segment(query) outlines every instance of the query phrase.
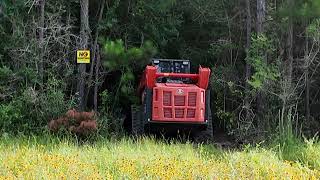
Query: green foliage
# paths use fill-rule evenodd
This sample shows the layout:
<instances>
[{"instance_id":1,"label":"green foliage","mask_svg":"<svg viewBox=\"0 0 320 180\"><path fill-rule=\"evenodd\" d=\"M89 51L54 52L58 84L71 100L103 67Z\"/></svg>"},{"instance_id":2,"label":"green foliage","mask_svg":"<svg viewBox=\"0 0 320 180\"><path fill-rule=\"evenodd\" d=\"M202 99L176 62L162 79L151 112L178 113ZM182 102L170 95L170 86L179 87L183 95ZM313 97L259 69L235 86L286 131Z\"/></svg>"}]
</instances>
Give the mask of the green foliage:
<instances>
[{"instance_id":1,"label":"green foliage","mask_svg":"<svg viewBox=\"0 0 320 180\"><path fill-rule=\"evenodd\" d=\"M20 121L23 117L23 116L19 109L14 105L16 103L12 102L8 104L1 104L0 107L0 118L1 116L0 123L0 132L3 133L10 129L12 129L14 124L15 124Z\"/></svg>"},{"instance_id":2,"label":"green foliage","mask_svg":"<svg viewBox=\"0 0 320 180\"><path fill-rule=\"evenodd\" d=\"M287 114L287 116L283 118L279 117L279 120L277 130L276 132L278 139L275 139L282 143L295 143L291 141L293 141L299 138L301 134L300 129L300 128L297 123L298 122L297 119L295 119L293 108L289 108Z\"/></svg>"},{"instance_id":3,"label":"green foliage","mask_svg":"<svg viewBox=\"0 0 320 180\"><path fill-rule=\"evenodd\" d=\"M109 90L105 90L100 94L102 102L101 101L100 111L99 109L100 113L105 114L111 114L112 112L111 113L110 108L112 104L112 99L113 99L111 94L107 91Z\"/></svg>"},{"instance_id":4,"label":"green foliage","mask_svg":"<svg viewBox=\"0 0 320 180\"><path fill-rule=\"evenodd\" d=\"M222 42L211 43L210 46L209 50L208 50L211 55L215 58L220 59L218 58L223 58L222 56L226 55L226 52L230 52L230 50L238 50L236 49L240 47L234 43L229 41L220 41ZM229 63L225 62L226 65L229 65L227 64Z\"/></svg>"},{"instance_id":5,"label":"green foliage","mask_svg":"<svg viewBox=\"0 0 320 180\"><path fill-rule=\"evenodd\" d=\"M3 84L4 84L4 83L9 81L9 79L13 74L12 70L8 67L6 66L2 67L0 67L0 83Z\"/></svg>"},{"instance_id":6,"label":"green foliage","mask_svg":"<svg viewBox=\"0 0 320 180\"><path fill-rule=\"evenodd\" d=\"M56 87L61 84L54 84L54 81L49 81L48 90L42 91L38 91L33 88L26 88L20 93L15 94L15 95L9 103L2 104L0 107L0 114L3 117L0 122L0 128L3 132L14 133L18 132L27 133L39 133L44 131L49 120L59 117L72 107L74 107L74 100L65 100L65 94L61 90Z\"/></svg>"},{"instance_id":7,"label":"green foliage","mask_svg":"<svg viewBox=\"0 0 320 180\"><path fill-rule=\"evenodd\" d=\"M128 49L126 49L122 40L119 40L115 41L108 41L105 43L104 50L106 62L105 60L103 64L111 70L117 70L125 68L127 68L132 65L133 65L137 66L141 68L143 65L147 64L148 61L156 52L155 48L153 47L151 42L148 41L144 43L142 47L140 48L133 47ZM133 76L126 76L129 77L133 78Z\"/></svg>"},{"instance_id":8,"label":"green foliage","mask_svg":"<svg viewBox=\"0 0 320 180\"><path fill-rule=\"evenodd\" d=\"M115 97L107 90L105 90L100 94L101 98L101 105L99 110L100 114L98 121L99 128L98 133L99 134L105 136L118 136L122 134L124 130L123 128L123 124L124 118L120 116L112 109L113 103Z\"/></svg>"},{"instance_id":9,"label":"green foliage","mask_svg":"<svg viewBox=\"0 0 320 180\"><path fill-rule=\"evenodd\" d=\"M217 117L216 125L217 124L225 129L228 133L232 134L237 128L237 111L234 111L234 107L239 106L237 103L237 100L243 98L242 90L240 86L237 86L236 82L238 82L238 77L233 75L238 74L237 69L231 66L221 66L217 67L211 67L212 73L210 80L210 84L212 93L210 94L215 94L214 98L210 99L213 104L215 114ZM232 99L234 100L232 105L227 103L228 99Z\"/></svg>"},{"instance_id":10,"label":"green foliage","mask_svg":"<svg viewBox=\"0 0 320 180\"><path fill-rule=\"evenodd\" d=\"M314 137L310 139L303 139L305 140L294 138L296 137L292 137L288 139L283 139L280 137L275 137L275 139L271 140L271 142L269 146L273 148L271 149L276 149L279 153L279 155L282 159L293 162L298 162L305 165L310 168L315 169L319 169L320 167L320 160L319 162L320 156L320 145L318 137Z\"/></svg>"},{"instance_id":11,"label":"green foliage","mask_svg":"<svg viewBox=\"0 0 320 180\"><path fill-rule=\"evenodd\" d=\"M136 87L134 71L135 72L138 70L142 71L142 67L146 65L150 59L156 52L156 50L153 46L151 42L147 41L139 48L133 47L127 48L121 39L116 41L107 41L104 46L104 58L103 65L110 71L119 72L119 81L115 85L111 85L112 89L110 91L106 90L100 94L102 101L100 110L101 114L99 121L100 123L100 133L107 135L116 135L122 133L123 131L122 125L124 120L122 106L129 106L133 103L138 101L136 95Z\"/></svg>"},{"instance_id":12,"label":"green foliage","mask_svg":"<svg viewBox=\"0 0 320 180\"><path fill-rule=\"evenodd\" d=\"M166 46L171 42L178 38L179 34L179 30L178 29L182 21L181 19L181 15L175 12L178 4L177 0L165 0L161 1L153 0L150 1L138 0L133 11L133 18L135 19L135 23L138 28L149 37L151 41L157 43L156 45L159 49L163 49Z\"/></svg>"},{"instance_id":13,"label":"green foliage","mask_svg":"<svg viewBox=\"0 0 320 180\"><path fill-rule=\"evenodd\" d=\"M26 86L30 86L34 85L38 83L38 78L36 70L32 68L26 67L25 68L21 68L17 73L17 75L21 77L21 82Z\"/></svg>"},{"instance_id":14,"label":"green foliage","mask_svg":"<svg viewBox=\"0 0 320 180\"><path fill-rule=\"evenodd\" d=\"M312 38L313 38L314 41L319 42L320 42L320 19L314 19L312 23L308 25L307 30L307 35Z\"/></svg>"},{"instance_id":15,"label":"green foliage","mask_svg":"<svg viewBox=\"0 0 320 180\"><path fill-rule=\"evenodd\" d=\"M113 28L116 28L117 24L118 23L119 23L117 11L120 6L120 4L121 0L115 0L108 6L108 10L106 11L105 12L105 17L107 18L102 19L102 21L99 27L100 31L112 31Z\"/></svg>"},{"instance_id":16,"label":"green foliage","mask_svg":"<svg viewBox=\"0 0 320 180\"><path fill-rule=\"evenodd\" d=\"M252 40L252 45L251 45L246 58L247 63L249 63L253 68L255 70L251 78L248 82L255 90L259 90L263 88L268 82L269 81L276 81L280 76L279 68L278 67L277 63L269 63L266 58L267 54L273 52L274 50L272 43L266 36L262 35L258 35L257 37L253 37Z\"/></svg>"},{"instance_id":17,"label":"green foliage","mask_svg":"<svg viewBox=\"0 0 320 180\"><path fill-rule=\"evenodd\" d=\"M311 18L318 17L320 14L320 4L319 0L288 0L281 4L281 7L279 11L279 12L282 17L286 17L291 18L295 21L303 21L303 19L307 18Z\"/></svg>"},{"instance_id":18,"label":"green foliage","mask_svg":"<svg viewBox=\"0 0 320 180\"><path fill-rule=\"evenodd\" d=\"M72 57L66 52L71 52L68 48L75 40L67 39L72 36L61 20L66 18L66 5L75 1L68 1L60 0L52 2L46 2L45 13L45 30L44 39L46 43L41 45L44 49L45 68L44 77L44 85L40 84L39 67L39 59L40 48L38 36L39 20L38 2L32 2L4 0L0 2L0 40L1 38L0 47L0 109L1 113L5 118L0 121L0 131L14 134L18 132L29 134L36 133L40 133L44 131L49 120L56 118L65 113L67 109L74 106L73 96L66 96L73 90L68 88L72 87L72 83L70 76L66 72L73 71L73 66L67 63L67 58ZM73 19L71 17L69 26L72 26ZM59 62L59 58L65 60ZM68 81L68 85L64 84Z\"/></svg>"},{"instance_id":19,"label":"green foliage","mask_svg":"<svg viewBox=\"0 0 320 180\"><path fill-rule=\"evenodd\" d=\"M112 71L113 70L118 70L123 68L127 68L131 65L140 65L141 68L145 63L146 65L148 61L156 52L155 48L153 47L151 42L148 41L143 44L141 48L132 47L132 48L127 49L124 45L122 40L119 40L115 41L107 41L104 46L104 50L105 58L104 65Z\"/></svg>"},{"instance_id":20,"label":"green foliage","mask_svg":"<svg viewBox=\"0 0 320 180\"><path fill-rule=\"evenodd\" d=\"M122 40L118 40L116 41L106 41L104 48L105 59L103 63L105 67L107 67L109 71L119 71L120 73L119 83L114 86L114 91L112 91L114 97L113 101L112 110L116 110L114 108L119 105L120 101L125 99L125 104L129 102L133 102L137 100L137 98L135 95L136 84L135 83L135 77L134 72L140 71L141 74L143 68L149 61L152 56L156 53L156 49L153 47L151 42L146 42L139 48L133 47L127 49L124 45Z\"/></svg>"}]
</instances>

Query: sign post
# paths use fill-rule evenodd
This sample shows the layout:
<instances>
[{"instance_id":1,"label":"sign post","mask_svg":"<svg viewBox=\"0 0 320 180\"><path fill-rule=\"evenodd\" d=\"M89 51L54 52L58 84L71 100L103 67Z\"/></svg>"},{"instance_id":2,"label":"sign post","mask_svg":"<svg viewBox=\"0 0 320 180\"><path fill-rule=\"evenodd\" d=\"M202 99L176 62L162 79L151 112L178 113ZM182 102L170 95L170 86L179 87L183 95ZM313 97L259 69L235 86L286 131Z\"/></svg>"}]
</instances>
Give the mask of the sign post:
<instances>
[{"instance_id":1,"label":"sign post","mask_svg":"<svg viewBox=\"0 0 320 180\"><path fill-rule=\"evenodd\" d=\"M88 50L77 50L77 63L80 64L86 64L90 63L90 51Z\"/></svg>"}]
</instances>

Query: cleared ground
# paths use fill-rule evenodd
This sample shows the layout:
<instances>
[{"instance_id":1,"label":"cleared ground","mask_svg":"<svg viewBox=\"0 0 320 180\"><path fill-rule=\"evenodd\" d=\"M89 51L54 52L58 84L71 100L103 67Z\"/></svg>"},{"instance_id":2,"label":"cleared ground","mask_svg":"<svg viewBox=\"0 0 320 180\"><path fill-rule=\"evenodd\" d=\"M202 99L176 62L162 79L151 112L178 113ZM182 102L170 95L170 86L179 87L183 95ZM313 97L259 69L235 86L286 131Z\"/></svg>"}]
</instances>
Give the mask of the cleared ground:
<instances>
[{"instance_id":1,"label":"cleared ground","mask_svg":"<svg viewBox=\"0 0 320 180\"><path fill-rule=\"evenodd\" d=\"M59 140L55 138L2 138L0 141L0 179L106 179L138 179L142 178L147 179L320 179L320 145L311 141L304 143L290 146L290 149L284 149L279 146L274 146L270 148L252 147L248 147L242 150L228 151L223 151L207 145L197 145L189 143L166 142L149 138L144 138L136 141L126 138L117 141L103 140L87 145L78 145L72 140Z\"/></svg>"}]
</instances>

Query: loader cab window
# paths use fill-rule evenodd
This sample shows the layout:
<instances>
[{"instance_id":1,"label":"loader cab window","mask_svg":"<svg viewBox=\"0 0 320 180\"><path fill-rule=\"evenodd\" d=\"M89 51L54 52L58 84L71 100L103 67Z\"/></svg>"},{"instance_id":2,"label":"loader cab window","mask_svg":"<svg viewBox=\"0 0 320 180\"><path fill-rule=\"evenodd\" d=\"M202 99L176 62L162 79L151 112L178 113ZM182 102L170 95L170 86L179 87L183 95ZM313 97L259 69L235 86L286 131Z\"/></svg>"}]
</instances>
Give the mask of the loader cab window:
<instances>
[{"instance_id":1,"label":"loader cab window","mask_svg":"<svg viewBox=\"0 0 320 180\"><path fill-rule=\"evenodd\" d=\"M152 63L157 69L157 72L166 73L190 73L190 61L188 60L176 60L158 59L154 59L153 58ZM158 78L157 82L164 83L168 82L177 83L187 83L191 80L188 78L173 78L161 77L163 78Z\"/></svg>"},{"instance_id":2,"label":"loader cab window","mask_svg":"<svg viewBox=\"0 0 320 180\"><path fill-rule=\"evenodd\" d=\"M166 61L168 62L160 62L156 65L157 69L157 72L167 73L171 73L174 72L174 69L170 62Z\"/></svg>"}]
</instances>

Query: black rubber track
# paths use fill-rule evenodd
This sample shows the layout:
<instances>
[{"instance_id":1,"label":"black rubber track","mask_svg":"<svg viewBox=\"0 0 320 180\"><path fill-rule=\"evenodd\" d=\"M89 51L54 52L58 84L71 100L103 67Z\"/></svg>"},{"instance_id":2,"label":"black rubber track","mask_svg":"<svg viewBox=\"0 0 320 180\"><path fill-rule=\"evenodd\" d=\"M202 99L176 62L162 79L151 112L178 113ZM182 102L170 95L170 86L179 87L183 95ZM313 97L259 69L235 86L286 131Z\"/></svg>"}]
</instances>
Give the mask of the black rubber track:
<instances>
[{"instance_id":1,"label":"black rubber track","mask_svg":"<svg viewBox=\"0 0 320 180\"><path fill-rule=\"evenodd\" d=\"M201 143L208 143L213 142L214 129L213 124L213 122L211 110L209 107L208 114L208 124L206 130L200 131L195 133L194 138L196 142Z\"/></svg>"},{"instance_id":2,"label":"black rubber track","mask_svg":"<svg viewBox=\"0 0 320 180\"><path fill-rule=\"evenodd\" d=\"M144 131L144 125L142 117L142 113L141 109L142 110L141 106L132 105L131 108L132 122L131 120L132 124L132 134L136 136L138 136L143 135Z\"/></svg>"}]
</instances>

